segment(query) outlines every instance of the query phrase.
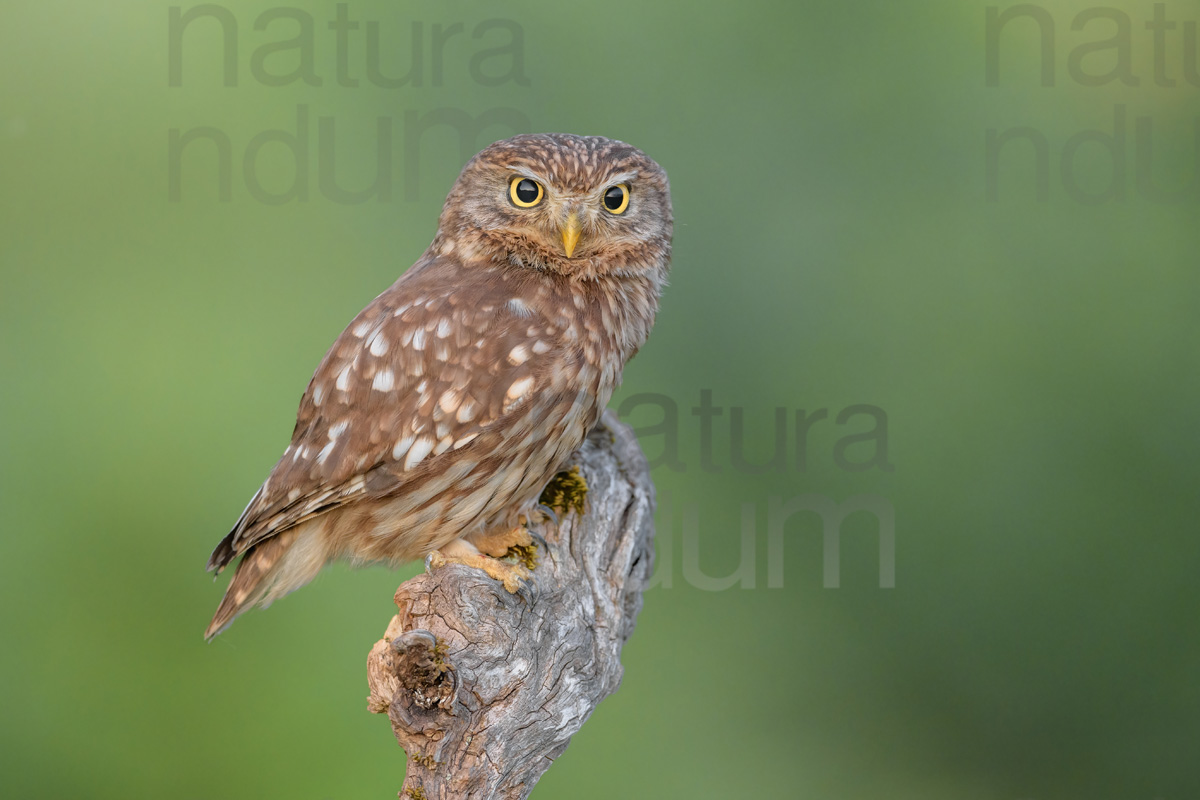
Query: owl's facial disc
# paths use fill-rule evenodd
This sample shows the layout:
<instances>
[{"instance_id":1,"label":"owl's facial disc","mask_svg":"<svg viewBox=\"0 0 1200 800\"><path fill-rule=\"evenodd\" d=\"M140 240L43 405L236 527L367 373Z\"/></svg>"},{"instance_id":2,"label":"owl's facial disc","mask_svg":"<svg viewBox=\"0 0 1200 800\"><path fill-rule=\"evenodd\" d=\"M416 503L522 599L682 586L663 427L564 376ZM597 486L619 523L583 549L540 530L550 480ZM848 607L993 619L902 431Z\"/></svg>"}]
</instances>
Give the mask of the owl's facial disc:
<instances>
[{"instance_id":1,"label":"owl's facial disc","mask_svg":"<svg viewBox=\"0 0 1200 800\"><path fill-rule=\"evenodd\" d=\"M670 252L672 221L668 181L661 168L640 151L616 140L560 134L520 135L488 146L466 165L446 201L432 249L439 255L471 261L485 261L585 279L601 276L665 278Z\"/></svg>"}]
</instances>

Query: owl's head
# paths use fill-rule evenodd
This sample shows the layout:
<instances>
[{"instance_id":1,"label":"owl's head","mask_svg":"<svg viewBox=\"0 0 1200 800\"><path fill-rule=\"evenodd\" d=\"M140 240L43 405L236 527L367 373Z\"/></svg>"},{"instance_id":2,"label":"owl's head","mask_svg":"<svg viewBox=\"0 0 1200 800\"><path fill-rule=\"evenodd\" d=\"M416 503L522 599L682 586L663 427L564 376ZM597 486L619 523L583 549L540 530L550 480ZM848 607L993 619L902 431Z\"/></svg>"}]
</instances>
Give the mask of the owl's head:
<instances>
[{"instance_id":1,"label":"owl's head","mask_svg":"<svg viewBox=\"0 0 1200 800\"><path fill-rule=\"evenodd\" d=\"M521 267L580 277L635 275L664 279L670 255L673 222L667 173L638 149L617 140L561 134L537 134L512 137L487 147L466 164L447 199L431 251L463 257L480 257Z\"/></svg>"}]
</instances>

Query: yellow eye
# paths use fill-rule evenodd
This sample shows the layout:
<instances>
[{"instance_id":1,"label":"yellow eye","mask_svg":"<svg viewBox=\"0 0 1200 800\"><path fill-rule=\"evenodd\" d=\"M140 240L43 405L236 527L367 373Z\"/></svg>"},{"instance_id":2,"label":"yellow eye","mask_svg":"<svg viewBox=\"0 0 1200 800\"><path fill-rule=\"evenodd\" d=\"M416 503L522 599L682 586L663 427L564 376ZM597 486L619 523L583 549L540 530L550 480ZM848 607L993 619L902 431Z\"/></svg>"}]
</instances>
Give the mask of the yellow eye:
<instances>
[{"instance_id":1,"label":"yellow eye","mask_svg":"<svg viewBox=\"0 0 1200 800\"><path fill-rule=\"evenodd\" d=\"M530 208L541 202L544 194L542 186L537 182L527 178L515 177L510 184L510 198L515 205L522 208Z\"/></svg>"},{"instance_id":2,"label":"yellow eye","mask_svg":"<svg viewBox=\"0 0 1200 800\"><path fill-rule=\"evenodd\" d=\"M624 184L618 184L609 188L605 193L603 197L603 203L605 208L615 215L621 214L627 209L629 202L630 194L628 185Z\"/></svg>"}]
</instances>

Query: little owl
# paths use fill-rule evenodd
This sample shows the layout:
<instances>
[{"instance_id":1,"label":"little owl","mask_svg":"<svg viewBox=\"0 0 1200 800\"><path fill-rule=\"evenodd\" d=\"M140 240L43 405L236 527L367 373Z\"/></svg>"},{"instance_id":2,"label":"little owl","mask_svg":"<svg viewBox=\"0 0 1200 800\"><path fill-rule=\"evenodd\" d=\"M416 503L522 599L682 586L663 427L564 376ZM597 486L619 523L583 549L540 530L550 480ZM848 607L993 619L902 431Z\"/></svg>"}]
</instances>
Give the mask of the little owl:
<instances>
[{"instance_id":1,"label":"little owl","mask_svg":"<svg viewBox=\"0 0 1200 800\"><path fill-rule=\"evenodd\" d=\"M352 321L320 362L302 398L291 443L207 565L219 571L243 556L205 636L211 639L248 607L265 605L310 581L327 562L342 558L356 564L382 562L394 565L432 555L435 564L451 560L478 567L513 591L529 573L523 566L499 560L512 546L531 542L521 523L536 506L540 492L597 422L630 359L649 336L666 279L671 251L672 217L667 174L635 147L607 138L546 134L518 136L489 146L467 163L447 197L433 241L417 262Z\"/></svg>"}]
</instances>

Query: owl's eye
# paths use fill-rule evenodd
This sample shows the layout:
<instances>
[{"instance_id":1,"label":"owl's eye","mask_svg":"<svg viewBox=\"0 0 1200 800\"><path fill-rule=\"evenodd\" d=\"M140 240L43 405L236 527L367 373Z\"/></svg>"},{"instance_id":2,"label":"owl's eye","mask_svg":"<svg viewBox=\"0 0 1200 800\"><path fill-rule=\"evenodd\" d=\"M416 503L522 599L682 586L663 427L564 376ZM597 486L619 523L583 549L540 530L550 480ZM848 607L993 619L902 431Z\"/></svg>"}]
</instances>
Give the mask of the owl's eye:
<instances>
[{"instance_id":1,"label":"owl's eye","mask_svg":"<svg viewBox=\"0 0 1200 800\"><path fill-rule=\"evenodd\" d=\"M515 177L510 184L510 198L515 205L522 208L529 208L535 206L542 200L544 192L542 186L537 182L527 178Z\"/></svg>"},{"instance_id":2,"label":"owl's eye","mask_svg":"<svg viewBox=\"0 0 1200 800\"><path fill-rule=\"evenodd\" d=\"M605 193L603 197L603 203L606 209L614 214L621 214L627 209L630 195L628 184L618 184L609 188Z\"/></svg>"}]
</instances>

